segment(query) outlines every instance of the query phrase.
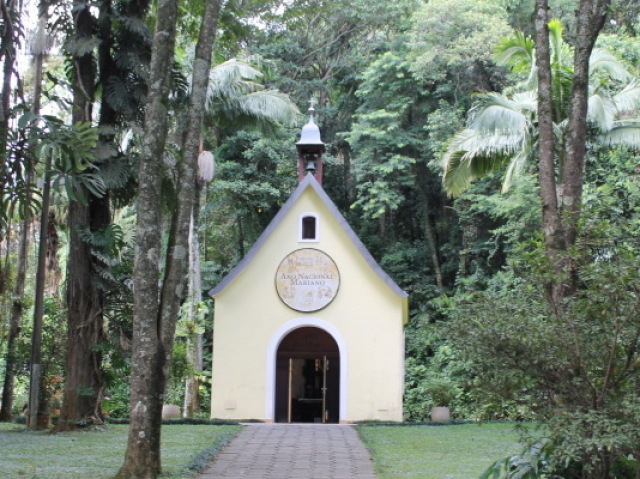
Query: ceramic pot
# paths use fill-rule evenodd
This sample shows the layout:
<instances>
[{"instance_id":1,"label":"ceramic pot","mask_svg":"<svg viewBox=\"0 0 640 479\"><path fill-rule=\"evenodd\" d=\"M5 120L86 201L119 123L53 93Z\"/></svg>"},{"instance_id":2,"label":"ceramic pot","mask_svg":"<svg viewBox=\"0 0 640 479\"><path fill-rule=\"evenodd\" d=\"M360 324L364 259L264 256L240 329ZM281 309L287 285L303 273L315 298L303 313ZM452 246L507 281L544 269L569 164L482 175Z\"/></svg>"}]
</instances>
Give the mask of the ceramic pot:
<instances>
[{"instance_id":1,"label":"ceramic pot","mask_svg":"<svg viewBox=\"0 0 640 479\"><path fill-rule=\"evenodd\" d=\"M181 417L181 414L180 407L176 405L164 405L162 409L162 419L166 419L179 418Z\"/></svg>"},{"instance_id":2,"label":"ceramic pot","mask_svg":"<svg viewBox=\"0 0 640 479\"><path fill-rule=\"evenodd\" d=\"M433 407L431 410L431 418L432 422L437 423L448 423L450 420L450 409L447 407Z\"/></svg>"}]
</instances>

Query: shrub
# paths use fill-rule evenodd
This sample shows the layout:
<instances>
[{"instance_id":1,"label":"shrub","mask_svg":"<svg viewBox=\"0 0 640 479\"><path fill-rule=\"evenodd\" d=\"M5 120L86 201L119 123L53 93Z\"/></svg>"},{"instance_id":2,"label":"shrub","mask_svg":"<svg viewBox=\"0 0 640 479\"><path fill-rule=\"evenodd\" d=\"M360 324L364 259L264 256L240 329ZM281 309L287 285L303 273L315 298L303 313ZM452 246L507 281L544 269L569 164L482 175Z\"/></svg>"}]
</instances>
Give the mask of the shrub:
<instances>
[{"instance_id":1,"label":"shrub","mask_svg":"<svg viewBox=\"0 0 640 479\"><path fill-rule=\"evenodd\" d=\"M550 462L555 470L578 469L581 479L601 479L613 477L613 470L627 467L628 460L635 464L640 443L640 404L637 394L640 384L640 284L640 261L632 248L619 245L594 255L586 247L576 252L572 260L578 267L579 289L559 307L552 308L545 299L545 289L550 269L541 262L537 252L529 254L521 264L520 275L512 271L495 278L490 288L480 293L468 295L458 301L454 310L449 335L468 360L471 371L480 386L507 400L514 400L528 395L541 418L546 419L552 457Z\"/></svg>"}]
</instances>

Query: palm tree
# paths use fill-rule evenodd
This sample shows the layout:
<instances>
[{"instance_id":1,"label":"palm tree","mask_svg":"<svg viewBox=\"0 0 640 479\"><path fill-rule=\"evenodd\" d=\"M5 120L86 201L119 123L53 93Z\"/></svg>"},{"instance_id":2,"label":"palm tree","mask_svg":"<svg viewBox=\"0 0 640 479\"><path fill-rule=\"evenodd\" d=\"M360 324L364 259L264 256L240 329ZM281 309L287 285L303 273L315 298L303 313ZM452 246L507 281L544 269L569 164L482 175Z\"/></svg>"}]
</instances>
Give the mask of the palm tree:
<instances>
[{"instance_id":1,"label":"palm tree","mask_svg":"<svg viewBox=\"0 0 640 479\"><path fill-rule=\"evenodd\" d=\"M268 90L259 82L263 77L263 73L248 62L234 58L219 64L211 70L209 86L207 94L207 113L210 121L217 127L232 125L236 128L257 128L267 132L277 125L281 125L289 127L294 126L300 116L299 110L291 101L287 95L277 90Z\"/></svg>"},{"instance_id":2,"label":"palm tree","mask_svg":"<svg viewBox=\"0 0 640 479\"><path fill-rule=\"evenodd\" d=\"M504 40L499 47L497 61L508 66L516 73L528 73L527 79L519 86L520 91L509 96L498 93L482 94L470 110L467 126L451 139L442 160L444 190L451 196L460 195L474 180L494 171L505 169L502 190L507 191L515 178L525 171L531 159L537 155L537 81L534 42L520 33L514 37ZM590 93L588 119L592 126L591 140L606 145L623 145L635 149L640 149L640 120L637 116L640 105L640 79L635 78L628 72L623 63L607 50L594 49L590 61ZM562 169L563 139L567 123L572 77L572 48L562 40L562 25L556 19L549 24L552 57L554 130L557 138L559 164ZM612 86L625 85L617 91Z\"/></svg>"}]
</instances>

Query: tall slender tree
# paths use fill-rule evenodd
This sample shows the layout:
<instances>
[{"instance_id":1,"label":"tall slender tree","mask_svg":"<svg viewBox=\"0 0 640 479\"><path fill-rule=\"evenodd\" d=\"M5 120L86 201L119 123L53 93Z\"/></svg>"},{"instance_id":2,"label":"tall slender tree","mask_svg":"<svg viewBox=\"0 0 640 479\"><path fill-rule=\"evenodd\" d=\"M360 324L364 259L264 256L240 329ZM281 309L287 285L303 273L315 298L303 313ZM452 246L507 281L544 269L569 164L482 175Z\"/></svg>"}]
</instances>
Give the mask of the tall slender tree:
<instances>
[{"instance_id":1,"label":"tall slender tree","mask_svg":"<svg viewBox=\"0 0 640 479\"><path fill-rule=\"evenodd\" d=\"M547 256L552 262L556 264L558 253L564 248L560 236L561 226L556 188L555 155L555 141L553 127L553 108L551 55L548 25L548 0L536 0L536 6L535 28L536 34L536 49L538 60L538 96L537 111L538 115L540 192L542 205L542 219L545 248Z\"/></svg>"},{"instance_id":2,"label":"tall slender tree","mask_svg":"<svg viewBox=\"0 0 640 479\"><path fill-rule=\"evenodd\" d=\"M0 24L1 28L0 39L0 60L3 66L2 82L0 93L0 151L5 152L9 133L9 122L11 115L10 109L11 103L12 83L14 79L16 57L22 32L21 15L20 9L21 3L16 0L3 0L0 6ZM2 162L2 178L0 181L5 182L6 167L5 162Z\"/></svg>"},{"instance_id":3,"label":"tall slender tree","mask_svg":"<svg viewBox=\"0 0 640 479\"><path fill-rule=\"evenodd\" d=\"M69 253L67 268L66 302L68 311L67 328L67 356L64 394L59 429L66 429L85 419L101 423L100 398L103 393L104 382L101 372L101 357L96 345L103 341L104 335L102 320L103 294L92 277L92 254L90 246L83 238L80 228L108 222L109 212L102 200L82 186L82 195L85 199L71 198L68 209ZM73 5L74 42L76 46L73 51L74 94L72 116L72 123L93 123L93 109L96 91L96 71L92 48L81 47L82 43L94 39L96 24L90 5L76 0Z\"/></svg>"},{"instance_id":4,"label":"tall slender tree","mask_svg":"<svg viewBox=\"0 0 640 479\"><path fill-rule=\"evenodd\" d=\"M554 145L552 88L553 84L549 40L548 0L536 0L536 50L538 62L538 120L540 140L540 190L542 205L544 243L548 259L556 269L556 273L568 273L568 279L562 276L548 285L548 298L555 307L560 307L564 298L573 293L575 286L575 266L570 263L569 249L573 247L578 237L579 214L581 210L587 135L587 121L589 90L589 70L591 54L598 36L604 24L610 0L580 0L577 16L577 39L574 53L573 80L562 167L559 173Z\"/></svg>"},{"instance_id":5,"label":"tall slender tree","mask_svg":"<svg viewBox=\"0 0 640 479\"><path fill-rule=\"evenodd\" d=\"M277 90L267 90L259 82L263 75L258 69L241 60L231 59L213 67L210 72L206 106L206 120L216 132L215 138L219 140L221 127L236 129L240 126L244 128L256 128L268 135L277 124L289 127L294 125L300 112L287 96ZM212 180L215 165L212 153L203 150L200 154L200 178L194 186L195 200L190 230L189 252L190 256L189 289L186 319L187 345L188 354L191 364L191 371L187 378L184 405L184 415L189 418L198 411L198 380L195 372L202 370L202 354L203 336L194 332L202 327L198 322L198 304L201 300L199 242L198 230L199 226L200 203L199 198L202 187L207 182Z\"/></svg>"},{"instance_id":6,"label":"tall slender tree","mask_svg":"<svg viewBox=\"0 0 640 479\"><path fill-rule=\"evenodd\" d=\"M18 236L18 263L12 302L11 316L8 331L6 349L7 351L5 361L5 374L2 391L2 403L0 406L0 421L11 421L14 398L14 382L17 365L17 343L21 328L23 314L25 308L24 299L27 259L30 219L26 218L21 221Z\"/></svg>"},{"instance_id":7,"label":"tall slender tree","mask_svg":"<svg viewBox=\"0 0 640 479\"><path fill-rule=\"evenodd\" d=\"M130 478L155 478L161 473L160 447L160 427L162 398L164 385L162 379L165 356L160 318L158 277L160 272L161 234L159 227L161 218L157 206L161 200L161 168L167 132L167 101L170 89L169 79L174 56L178 4L177 0L158 1L156 28L152 46L152 51L144 127L144 138L139 175L137 230L137 248L134 270L134 309L133 348L130 402L131 406L129 436L124 462L116 477L121 479Z\"/></svg>"},{"instance_id":8,"label":"tall slender tree","mask_svg":"<svg viewBox=\"0 0 640 479\"><path fill-rule=\"evenodd\" d=\"M105 386L101 363L100 344L106 340L103 328L105 292L111 285L99 279L99 271L106 268L89 241L87 236L104 234L111 223L111 194L131 181L126 156L119 153L117 131L123 122L138 120L141 109L141 97L145 87L142 78L144 67L148 62L149 33L143 22L149 4L148 0L125 2L106 0L101 3L96 17L92 8L76 8L75 34L68 39L67 48L74 53L74 69L76 73L74 121L93 122L91 112L94 105L99 102L100 147L94 160L107 187L103 194L83 190L84 202L71 200L68 217L70 244L67 284L68 333L67 344L67 362L64 395L58 430L70 429L83 422L102 423L102 399Z\"/></svg>"},{"instance_id":9,"label":"tall slender tree","mask_svg":"<svg viewBox=\"0 0 640 479\"><path fill-rule=\"evenodd\" d=\"M139 177L138 214L137 231L138 245L134 270L134 311L133 366L131 382L131 409L128 445L123 464L116 478L149 479L157 477L161 471L160 442L162 401L166 385L179 306L186 293L186 279L188 268L188 232L194 201L194 187L198 163L200 137L214 41L221 2L217 0L206 1L194 62L188 128L182 155L178 187L178 205L172 221L164 277L161 288L159 282L161 246L160 218L157 206L160 202L162 181L160 168L167 132L167 116L168 79L174 56L177 12L177 1L167 0L158 3L157 22L153 45L143 147Z\"/></svg>"},{"instance_id":10,"label":"tall slender tree","mask_svg":"<svg viewBox=\"0 0 640 479\"><path fill-rule=\"evenodd\" d=\"M18 244L17 271L13 295L11 316L7 341L6 369L2 392L2 404L0 408L0 421L10 421L12 417L12 412L14 396L14 382L17 363L17 341L20 333L25 305L24 296L27 266L29 235L29 230L31 222L30 209L27 205L24 211L25 215L20 224ZM47 6L42 3L39 7L39 17L38 26L32 46L32 52L34 56L34 76L33 99L30 111L36 116L40 114L41 106L43 64L44 58L48 52L47 43L46 23L48 14ZM32 172L28 172L25 179L27 184L31 183ZM26 196L25 203L30 204L30 197Z\"/></svg>"}]
</instances>

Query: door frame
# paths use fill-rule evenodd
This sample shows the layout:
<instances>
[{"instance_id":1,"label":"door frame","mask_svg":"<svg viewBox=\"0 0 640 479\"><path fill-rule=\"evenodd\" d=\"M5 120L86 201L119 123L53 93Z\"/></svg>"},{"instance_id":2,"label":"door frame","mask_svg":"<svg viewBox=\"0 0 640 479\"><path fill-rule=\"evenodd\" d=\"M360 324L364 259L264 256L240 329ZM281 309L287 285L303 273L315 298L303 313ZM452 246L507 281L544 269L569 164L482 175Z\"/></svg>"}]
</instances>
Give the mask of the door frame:
<instances>
[{"instance_id":1,"label":"door frame","mask_svg":"<svg viewBox=\"0 0 640 479\"><path fill-rule=\"evenodd\" d=\"M265 408L265 419L269 422L274 422L275 418L275 391L277 351L282 340L290 333L296 329L304 327L314 327L323 330L334 338L337 344L340 357L340 375L339 382L340 386L339 399L339 422L346 422L348 417L347 410L348 386L348 353L346 343L339 331L331 324L321 319L312 317L301 317L289 321L278 328L278 329L272 336L267 350L266 367Z\"/></svg>"}]
</instances>

